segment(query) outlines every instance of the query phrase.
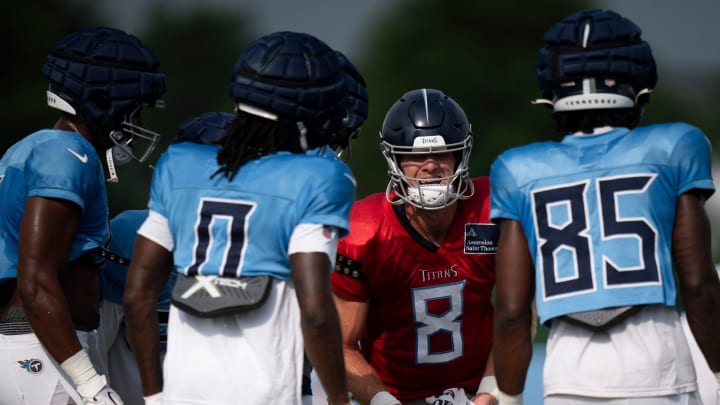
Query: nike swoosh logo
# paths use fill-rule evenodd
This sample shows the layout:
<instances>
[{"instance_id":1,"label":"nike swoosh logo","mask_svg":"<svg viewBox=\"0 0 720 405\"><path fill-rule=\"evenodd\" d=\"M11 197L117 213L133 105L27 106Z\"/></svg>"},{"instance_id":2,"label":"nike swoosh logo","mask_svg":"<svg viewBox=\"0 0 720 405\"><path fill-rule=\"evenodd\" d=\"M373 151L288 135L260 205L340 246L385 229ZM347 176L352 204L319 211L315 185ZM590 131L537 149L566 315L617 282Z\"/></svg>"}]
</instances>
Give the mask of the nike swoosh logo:
<instances>
[{"instance_id":1,"label":"nike swoosh logo","mask_svg":"<svg viewBox=\"0 0 720 405\"><path fill-rule=\"evenodd\" d=\"M81 155L75 151L69 148L65 148L83 163L87 163L88 162L88 158L87 154L85 154Z\"/></svg>"}]
</instances>

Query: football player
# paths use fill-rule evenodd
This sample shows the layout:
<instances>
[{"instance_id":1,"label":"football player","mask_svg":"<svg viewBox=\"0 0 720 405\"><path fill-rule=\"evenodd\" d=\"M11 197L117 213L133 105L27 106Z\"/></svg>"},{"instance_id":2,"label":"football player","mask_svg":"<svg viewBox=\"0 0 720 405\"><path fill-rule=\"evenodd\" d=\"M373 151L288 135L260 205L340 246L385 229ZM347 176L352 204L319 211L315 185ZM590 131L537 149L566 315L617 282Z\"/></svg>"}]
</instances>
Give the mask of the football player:
<instances>
[{"instance_id":1,"label":"football player","mask_svg":"<svg viewBox=\"0 0 720 405\"><path fill-rule=\"evenodd\" d=\"M381 132L381 148L388 165L389 184L385 193L373 194L356 202L351 211L351 233L338 244L338 256L332 283L343 332L343 347L349 386L358 402L376 404L421 403L447 400L451 397L459 403L471 399L477 404L495 403L491 358L493 306L490 299L494 283L494 259L497 229L489 220L489 182L487 176L471 179L468 166L473 140L470 122L459 104L438 89L418 89L407 92L386 113Z\"/></svg>"},{"instance_id":2,"label":"football player","mask_svg":"<svg viewBox=\"0 0 720 405\"><path fill-rule=\"evenodd\" d=\"M111 179L116 180L114 165L132 160L145 161L158 139L157 134L142 127L141 110L148 106L160 106L166 78L158 69L159 64L156 55L136 37L119 30L107 27L95 27L72 33L60 40L48 56L42 70L49 83L47 102L50 107L60 110L60 117L51 129L43 129L27 136L8 149L0 162L0 275L0 355L3 378L0 378L0 403L67 404L70 399L78 403L119 404L123 401L109 386L106 378L88 356L88 348L94 344L94 330L98 325L99 282L98 275L100 263L91 252L108 242L108 210L104 172L99 154L105 154Z\"/></svg>"},{"instance_id":3,"label":"football player","mask_svg":"<svg viewBox=\"0 0 720 405\"><path fill-rule=\"evenodd\" d=\"M161 157L153 174L148 218L138 232L126 286L124 303L131 341L141 373L146 403L185 403L189 401L213 403L300 403L304 347L333 405L349 403L340 342L340 329L329 282L338 237L347 233L349 210L354 198L355 181L347 165L339 160L305 153L309 150L329 145L331 135L341 127L346 110L346 86L339 61L331 48L311 35L285 31L264 36L246 46L234 66L229 90L237 106L236 118L219 146L184 143L170 145ZM167 353L161 369L154 302L172 270L178 273L171 299Z\"/></svg>"},{"instance_id":4,"label":"football player","mask_svg":"<svg viewBox=\"0 0 720 405\"><path fill-rule=\"evenodd\" d=\"M100 326L98 330L98 345L100 355L107 367L109 382L127 404L143 404L142 388L138 368L127 337L127 325L122 306L122 302L129 263L137 231L147 217L148 210L127 210L121 212L110 221L111 239L107 249L99 252L106 261L100 274L102 302L100 312ZM179 126L177 135L171 143L190 142L205 144L217 144L224 135L234 119L234 114L219 112L207 112L184 122ZM160 347L161 358L164 354L167 335L167 321L170 302L170 292L173 285L174 275L173 273L158 297L156 307L159 325Z\"/></svg>"},{"instance_id":5,"label":"football player","mask_svg":"<svg viewBox=\"0 0 720 405\"><path fill-rule=\"evenodd\" d=\"M694 367L677 306L677 287L682 298L690 328L713 373L720 372L720 284L711 259L710 227L703 203L713 193L710 142L699 128L680 122L639 126L642 113L657 82L656 66L649 44L641 38L641 29L630 20L612 11L593 9L570 14L548 30L539 53L537 72L542 98L536 102L550 106L557 129L564 135L561 141L537 143L508 150L498 157L491 167L492 217L500 226L497 266L495 336L495 368L503 405L519 403L532 348L525 320L531 316L531 302L534 296L540 321L550 327L543 377L545 404L699 404Z\"/></svg>"}]
</instances>

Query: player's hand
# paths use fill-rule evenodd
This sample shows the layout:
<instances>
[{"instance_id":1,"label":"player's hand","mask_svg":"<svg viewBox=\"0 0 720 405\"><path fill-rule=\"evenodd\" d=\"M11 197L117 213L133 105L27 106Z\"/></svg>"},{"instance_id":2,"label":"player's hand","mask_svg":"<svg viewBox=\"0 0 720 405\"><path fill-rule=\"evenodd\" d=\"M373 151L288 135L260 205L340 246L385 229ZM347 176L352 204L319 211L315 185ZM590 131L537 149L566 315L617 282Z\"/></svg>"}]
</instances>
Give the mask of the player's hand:
<instances>
[{"instance_id":1,"label":"player's hand","mask_svg":"<svg viewBox=\"0 0 720 405\"><path fill-rule=\"evenodd\" d=\"M467 397L463 388L450 388L445 390L440 394L435 395L431 396L425 398L425 403L433 405L472 405L473 403Z\"/></svg>"},{"instance_id":2,"label":"player's hand","mask_svg":"<svg viewBox=\"0 0 720 405\"><path fill-rule=\"evenodd\" d=\"M161 392L148 396L144 396L144 405L162 405L163 403L163 396L162 392Z\"/></svg>"},{"instance_id":3,"label":"player's hand","mask_svg":"<svg viewBox=\"0 0 720 405\"><path fill-rule=\"evenodd\" d=\"M75 385L77 392L80 396L84 404L117 405L122 405L123 403L119 396L108 384L105 376L97 373L87 353L84 349L80 350L62 362L60 366L70 378Z\"/></svg>"},{"instance_id":4,"label":"player's hand","mask_svg":"<svg viewBox=\"0 0 720 405\"><path fill-rule=\"evenodd\" d=\"M497 399L496 397L489 393L481 393L472 398L471 404L476 405L496 405L498 404Z\"/></svg>"},{"instance_id":5,"label":"player's hand","mask_svg":"<svg viewBox=\"0 0 720 405\"><path fill-rule=\"evenodd\" d=\"M123 401L119 398L121 397L108 385L104 385L99 392L92 396L87 397L82 396L83 404L113 405L123 405Z\"/></svg>"}]
</instances>

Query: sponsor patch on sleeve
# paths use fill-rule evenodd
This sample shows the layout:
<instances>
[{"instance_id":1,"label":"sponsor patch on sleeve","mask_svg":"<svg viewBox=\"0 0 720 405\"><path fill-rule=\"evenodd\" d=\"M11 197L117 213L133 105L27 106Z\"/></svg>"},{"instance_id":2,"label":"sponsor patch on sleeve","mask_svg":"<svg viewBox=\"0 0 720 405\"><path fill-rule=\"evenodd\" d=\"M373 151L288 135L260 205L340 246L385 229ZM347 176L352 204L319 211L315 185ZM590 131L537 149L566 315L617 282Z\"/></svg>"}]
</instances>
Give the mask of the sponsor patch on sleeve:
<instances>
[{"instance_id":1,"label":"sponsor patch on sleeve","mask_svg":"<svg viewBox=\"0 0 720 405\"><path fill-rule=\"evenodd\" d=\"M499 228L494 224L484 224L469 223L465 224L464 247L464 254L495 254L496 252L499 235Z\"/></svg>"}]
</instances>

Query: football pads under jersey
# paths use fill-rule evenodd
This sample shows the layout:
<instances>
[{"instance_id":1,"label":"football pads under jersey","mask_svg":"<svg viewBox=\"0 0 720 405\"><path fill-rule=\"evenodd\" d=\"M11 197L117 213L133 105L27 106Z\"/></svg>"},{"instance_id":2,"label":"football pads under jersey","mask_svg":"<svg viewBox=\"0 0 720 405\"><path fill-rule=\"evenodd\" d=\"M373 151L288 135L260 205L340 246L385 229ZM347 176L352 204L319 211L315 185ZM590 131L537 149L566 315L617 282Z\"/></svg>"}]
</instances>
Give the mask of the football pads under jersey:
<instances>
[{"instance_id":1,"label":"football pads under jersey","mask_svg":"<svg viewBox=\"0 0 720 405\"><path fill-rule=\"evenodd\" d=\"M674 306L676 297L671 254L672 230L678 196L692 189L700 189L712 193L710 142L699 129L683 123L673 123L636 128L631 131L622 127L597 135L568 135L560 142L543 142L512 149L500 155L491 167L493 219L506 218L521 221L535 265L537 309L542 322L570 313L619 306L659 303Z\"/></svg>"}]
</instances>

